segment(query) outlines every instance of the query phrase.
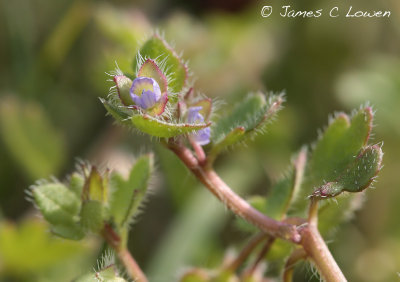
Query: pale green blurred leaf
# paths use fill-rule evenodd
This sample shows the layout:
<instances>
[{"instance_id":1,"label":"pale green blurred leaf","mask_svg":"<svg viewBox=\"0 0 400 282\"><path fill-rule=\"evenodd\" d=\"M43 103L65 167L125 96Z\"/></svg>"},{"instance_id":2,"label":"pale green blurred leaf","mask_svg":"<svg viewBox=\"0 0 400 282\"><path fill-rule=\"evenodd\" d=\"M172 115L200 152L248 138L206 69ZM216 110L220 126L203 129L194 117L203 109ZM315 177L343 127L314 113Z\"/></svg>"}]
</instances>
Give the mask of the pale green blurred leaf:
<instances>
[{"instance_id":1,"label":"pale green blurred leaf","mask_svg":"<svg viewBox=\"0 0 400 282\"><path fill-rule=\"evenodd\" d=\"M47 116L43 109L33 102L21 102L16 97L5 97L0 100L0 135L9 152L12 156L32 179L42 178L58 172L63 164L65 157L65 152L63 140L51 123L51 118Z\"/></svg>"},{"instance_id":2,"label":"pale green blurred leaf","mask_svg":"<svg viewBox=\"0 0 400 282\"><path fill-rule=\"evenodd\" d=\"M42 222L35 220L26 220L17 225L4 221L0 223L0 261L2 262L1 273L7 273L16 277L27 277L49 276L54 270L58 275L57 281L69 281L84 268L89 267L89 259L93 257L93 252L96 245L59 239L51 235L48 231L48 227Z\"/></svg>"}]
</instances>

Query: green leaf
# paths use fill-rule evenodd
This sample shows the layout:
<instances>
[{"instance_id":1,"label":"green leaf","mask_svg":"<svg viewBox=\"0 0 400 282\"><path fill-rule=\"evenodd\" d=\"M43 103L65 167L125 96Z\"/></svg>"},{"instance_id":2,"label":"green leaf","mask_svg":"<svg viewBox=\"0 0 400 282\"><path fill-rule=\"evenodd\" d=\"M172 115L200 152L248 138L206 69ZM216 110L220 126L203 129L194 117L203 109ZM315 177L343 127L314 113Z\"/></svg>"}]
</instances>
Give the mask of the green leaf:
<instances>
[{"instance_id":1,"label":"green leaf","mask_svg":"<svg viewBox=\"0 0 400 282\"><path fill-rule=\"evenodd\" d=\"M47 224L45 222L30 218L17 223L0 221L0 259L2 263L2 273L7 273L10 277L19 278L16 280L31 281L33 274L38 274L42 271L57 271L59 280L51 279L46 281L59 281L61 276L63 281L71 281L74 275L89 268L95 254L99 245L92 241L90 244L65 240L56 237L49 233ZM40 278L35 276L34 280L38 281Z\"/></svg>"},{"instance_id":2,"label":"green leaf","mask_svg":"<svg viewBox=\"0 0 400 282\"><path fill-rule=\"evenodd\" d=\"M71 225L75 224L78 218L80 207L80 199L62 183L45 183L47 184L37 185L32 188L32 195L35 202L41 212L46 220L55 225Z\"/></svg>"},{"instance_id":3,"label":"green leaf","mask_svg":"<svg viewBox=\"0 0 400 282\"><path fill-rule=\"evenodd\" d=\"M100 100L106 109L109 114L120 123L124 125L131 125L130 118L130 114L129 114L127 109L122 106L124 105L118 105L115 103L108 101L104 99L100 98Z\"/></svg>"},{"instance_id":4,"label":"green leaf","mask_svg":"<svg viewBox=\"0 0 400 282\"><path fill-rule=\"evenodd\" d=\"M107 175L103 177L101 176L96 168L97 167L92 166L90 174L87 178L84 185L83 189L82 198L84 201L91 200L97 201L101 203L106 203L108 199L108 186L106 182L108 176Z\"/></svg>"},{"instance_id":5,"label":"green leaf","mask_svg":"<svg viewBox=\"0 0 400 282\"><path fill-rule=\"evenodd\" d=\"M348 116L344 114L339 114L325 132L323 136L318 142L313 151L309 164L308 175L311 181L306 184L312 184L310 188L319 186L325 181L327 182L335 180L350 163L354 160L354 156L358 155L361 148L366 145L372 128L372 121L373 117L371 108L367 107L358 111L352 118L350 123Z\"/></svg>"},{"instance_id":6,"label":"green leaf","mask_svg":"<svg viewBox=\"0 0 400 282\"><path fill-rule=\"evenodd\" d=\"M167 43L164 39L157 35L153 35L150 39L146 41L140 50L140 54L143 58L148 59L152 59L158 62L163 62L163 64L167 70L165 74L169 79L168 88L168 92L172 92L177 93L181 91L186 84L188 73L187 66L183 61L171 47ZM133 66L134 70L139 67L141 67L137 65L137 60L134 60Z\"/></svg>"},{"instance_id":7,"label":"green leaf","mask_svg":"<svg viewBox=\"0 0 400 282\"><path fill-rule=\"evenodd\" d=\"M84 236L85 234L80 223L72 223L70 224L62 224L56 225L52 224L51 227L51 232L56 235L63 238L73 240L81 240Z\"/></svg>"},{"instance_id":8,"label":"green leaf","mask_svg":"<svg viewBox=\"0 0 400 282\"><path fill-rule=\"evenodd\" d=\"M210 126L210 123L206 124L207 123L191 124L176 124L167 122L157 119L145 114L141 115L132 115L132 122L135 127L141 131L153 136L159 137L163 137L168 138L177 136L182 134L191 133L206 127Z\"/></svg>"},{"instance_id":9,"label":"green leaf","mask_svg":"<svg viewBox=\"0 0 400 282\"><path fill-rule=\"evenodd\" d=\"M256 132L264 130L266 124L268 124L279 110L283 101L283 95L269 95L268 101L263 93L258 93L249 95L246 99L237 105L230 114L217 121L212 128L212 134L211 138L214 145L211 153L214 157L221 151L229 146L231 146L245 139L245 137L251 137Z\"/></svg>"},{"instance_id":10,"label":"green leaf","mask_svg":"<svg viewBox=\"0 0 400 282\"><path fill-rule=\"evenodd\" d=\"M14 97L5 97L0 100L0 138L6 147L8 151L25 172L33 179L41 178L51 174L56 174L63 164L65 157L65 150L63 140L51 123L51 119L46 114L40 106L34 103L22 103Z\"/></svg>"},{"instance_id":11,"label":"green leaf","mask_svg":"<svg viewBox=\"0 0 400 282\"><path fill-rule=\"evenodd\" d=\"M265 213L269 216L278 220L280 220L284 218L291 204L296 197L299 191L303 178L307 157L307 151L304 147L293 162L291 169L288 174L287 174L273 186L267 198L266 205L266 209Z\"/></svg>"},{"instance_id":12,"label":"green leaf","mask_svg":"<svg viewBox=\"0 0 400 282\"><path fill-rule=\"evenodd\" d=\"M293 215L298 216L304 216L307 209L307 197L313 192L315 188L320 187L327 183L337 181L352 165L355 160L368 141L372 127L373 118L372 109L368 106L355 112L351 118L342 113L338 114L331 120L329 125L314 147L307 166L303 185L295 207L293 210ZM345 197L337 196L337 202L334 203L326 201L320 202L319 215L319 228L322 235L325 235L337 229L338 224L351 217L352 212L360 206L362 196L355 194L350 194Z\"/></svg>"},{"instance_id":13,"label":"green leaf","mask_svg":"<svg viewBox=\"0 0 400 282\"><path fill-rule=\"evenodd\" d=\"M84 177L80 174L75 172L70 176L69 187L70 190L75 193L75 195L79 198L81 198L84 185L85 181Z\"/></svg>"},{"instance_id":14,"label":"green leaf","mask_svg":"<svg viewBox=\"0 0 400 282\"><path fill-rule=\"evenodd\" d=\"M110 206L110 212L113 217L115 222L118 226L123 227L130 223L131 218L136 214L141 203L146 193L153 168L153 156L151 155L145 155L139 158L131 169L129 177L125 180L120 174L114 173L111 176L110 183L111 187Z\"/></svg>"},{"instance_id":15,"label":"green leaf","mask_svg":"<svg viewBox=\"0 0 400 282\"><path fill-rule=\"evenodd\" d=\"M303 203L303 209L305 209L306 203L305 199L312 193L312 189L319 187L328 182L335 181L343 172L354 161L354 157L358 155L360 151L367 143L372 127L372 121L373 117L371 108L367 107L356 112L351 119L347 115L343 113L338 114L330 123L328 127L315 145L308 163L306 171L305 181L303 185L304 189L302 189L300 199Z\"/></svg>"},{"instance_id":16,"label":"green leaf","mask_svg":"<svg viewBox=\"0 0 400 282\"><path fill-rule=\"evenodd\" d=\"M123 104L127 106L131 105L135 104L134 103L131 96L130 95L130 89L132 85L132 80L129 78L123 75L115 75L113 79L116 85L117 92L119 97Z\"/></svg>"},{"instance_id":17,"label":"green leaf","mask_svg":"<svg viewBox=\"0 0 400 282\"><path fill-rule=\"evenodd\" d=\"M104 207L102 203L96 200L91 200L83 202L81 212L80 214L82 227L86 230L96 233L100 231L103 227L104 226L105 216Z\"/></svg>"},{"instance_id":18,"label":"green leaf","mask_svg":"<svg viewBox=\"0 0 400 282\"><path fill-rule=\"evenodd\" d=\"M375 177L380 172L383 154L380 146L376 145L367 147L363 150L339 177L336 181L329 182L323 185L313 192L312 197L321 198L325 198L334 197L345 191L350 192L360 192L365 189L371 184Z\"/></svg>"},{"instance_id":19,"label":"green leaf","mask_svg":"<svg viewBox=\"0 0 400 282\"><path fill-rule=\"evenodd\" d=\"M217 156L220 152L229 147L243 140L244 134L245 136L246 131L244 127L237 127L232 130L219 142L214 145L211 150L209 155L213 157Z\"/></svg>"}]
</instances>

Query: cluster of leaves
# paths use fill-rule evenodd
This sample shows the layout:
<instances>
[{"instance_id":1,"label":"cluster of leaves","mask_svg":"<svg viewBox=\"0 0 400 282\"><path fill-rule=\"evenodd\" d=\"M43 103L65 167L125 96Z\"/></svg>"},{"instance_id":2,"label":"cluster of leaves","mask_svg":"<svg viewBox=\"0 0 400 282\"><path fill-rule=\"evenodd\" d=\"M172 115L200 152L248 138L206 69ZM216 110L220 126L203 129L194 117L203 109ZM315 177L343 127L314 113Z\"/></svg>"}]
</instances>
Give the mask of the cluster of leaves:
<instances>
[{"instance_id":1,"label":"cluster of leaves","mask_svg":"<svg viewBox=\"0 0 400 282\"><path fill-rule=\"evenodd\" d=\"M119 234L125 236L134 217L138 212L140 204L146 193L153 166L153 155L145 155L137 159L130 172L129 176L125 177L116 171L111 172L107 170L101 174L95 166L82 165L78 172L73 173L65 183L57 181L38 181L28 192L35 204L41 212L44 218L50 223L52 232L61 237L79 241L88 233L98 234L102 232L106 224L112 227Z\"/></svg>"}]
</instances>

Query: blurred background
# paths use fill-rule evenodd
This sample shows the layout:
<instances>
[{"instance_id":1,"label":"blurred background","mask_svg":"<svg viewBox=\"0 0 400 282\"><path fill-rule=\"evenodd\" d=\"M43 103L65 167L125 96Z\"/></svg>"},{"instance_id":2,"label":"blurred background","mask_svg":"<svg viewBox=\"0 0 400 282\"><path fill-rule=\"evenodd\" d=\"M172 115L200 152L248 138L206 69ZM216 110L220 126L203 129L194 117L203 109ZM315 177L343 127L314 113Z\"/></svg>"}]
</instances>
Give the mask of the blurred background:
<instances>
[{"instance_id":1,"label":"blurred background","mask_svg":"<svg viewBox=\"0 0 400 282\"><path fill-rule=\"evenodd\" d=\"M217 171L241 195L265 195L269 188L288 166L291 156L304 144L312 143L327 123L329 115L336 111L350 112L369 101L376 111L373 143L384 140L385 166L374 189L368 189L364 207L327 239L335 257L350 281L397 281L400 270L400 160L400 4L399 0L369 1L358 0L344 1L325 0L287 3L297 10L325 10L320 18L283 18L278 15L282 1L141 0L135 1L0 0L0 281L68 281L92 269L101 248L101 242L94 237L82 243L67 241L52 237L45 224L25 197L25 190L37 180L51 175L63 179L74 170L76 158L119 164L126 158L152 150L157 152L157 173L147 205L131 230L130 249L152 281L173 281L187 267L193 265L209 268L218 267L228 250L239 249L249 235L238 228L232 215L192 178L172 154L153 144L149 138L125 133L113 124L98 99L107 95L111 84L106 73L118 66L129 73L139 44L156 29L164 33L166 38L189 63L197 90L209 96L226 102L224 107L230 107L250 91L287 91L287 104L266 135L258 137L245 148L237 147L217 161ZM359 10L391 10L391 18L330 18L326 13L335 5L346 11L350 5ZM310 267L305 264L296 269L296 282L316 279ZM261 18L260 11L263 5L272 5L275 12L268 18ZM267 273L275 275L280 271L271 257Z\"/></svg>"}]
</instances>

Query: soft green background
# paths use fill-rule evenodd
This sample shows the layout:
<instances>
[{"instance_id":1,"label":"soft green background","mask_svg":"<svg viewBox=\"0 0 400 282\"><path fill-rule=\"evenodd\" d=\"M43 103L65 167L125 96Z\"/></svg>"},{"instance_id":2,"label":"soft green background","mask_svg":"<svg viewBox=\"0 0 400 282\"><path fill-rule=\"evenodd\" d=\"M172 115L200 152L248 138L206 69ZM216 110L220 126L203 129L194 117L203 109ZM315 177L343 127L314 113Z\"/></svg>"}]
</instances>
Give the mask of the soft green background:
<instances>
[{"instance_id":1,"label":"soft green background","mask_svg":"<svg viewBox=\"0 0 400 282\"><path fill-rule=\"evenodd\" d=\"M229 107L249 91L261 90L286 91L288 103L266 135L258 137L245 148L235 148L218 160L217 169L228 183L241 195L264 194L286 168L293 153L304 144L313 142L333 111L350 111L369 101L376 111L374 142L384 140L385 166L374 189L369 189L364 208L329 241L329 245L350 281L396 281L400 267L400 209L399 150L400 136L400 5L398 0L309 1L305 4L287 3L301 10L325 10L320 18L282 18L277 16L283 1L208 1L156 0L135 2L119 0L104 2L100 1L0 0L0 215L0 281L68 281L75 276L91 270L102 245L95 237L82 244L52 238L30 203L25 200L24 190L36 180L51 175L62 178L74 169L76 157L87 159L123 169L128 157L152 150L157 152L157 173L152 182L152 191L146 207L131 231L130 249L153 281L172 281L186 266L195 265L212 268L220 263L228 247L237 247L247 238L233 223L233 216L196 182L170 153L156 146L147 137L128 134L113 125L97 97L105 97L111 84L106 73L112 71L117 63L122 70L129 70L139 44L157 27L191 65L196 89L225 103L220 108ZM337 5L343 13L350 5L359 10L392 10L391 18L328 18L327 11ZM299 267L297 275L308 281L313 274L309 266ZM260 12L262 5L272 5L275 12L268 18L261 18Z\"/></svg>"}]
</instances>

